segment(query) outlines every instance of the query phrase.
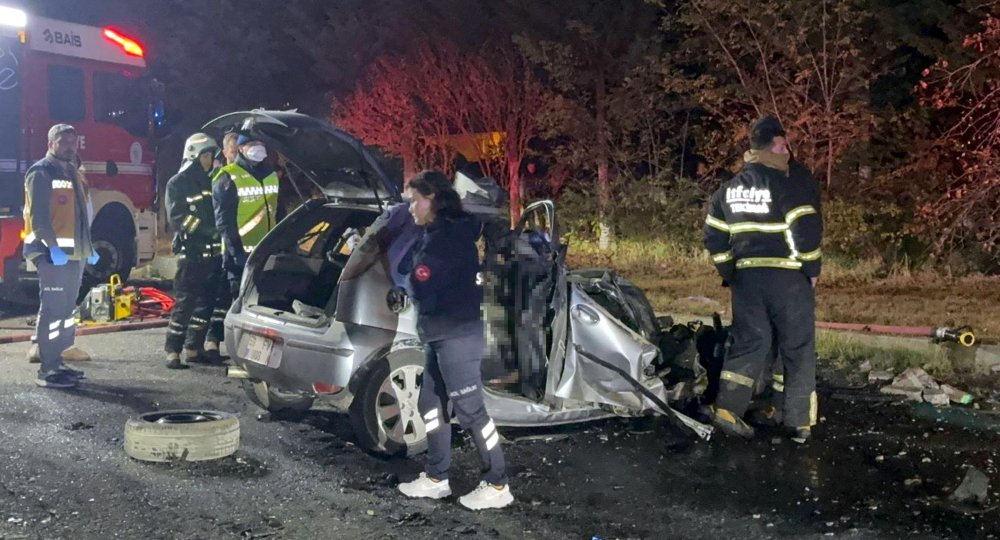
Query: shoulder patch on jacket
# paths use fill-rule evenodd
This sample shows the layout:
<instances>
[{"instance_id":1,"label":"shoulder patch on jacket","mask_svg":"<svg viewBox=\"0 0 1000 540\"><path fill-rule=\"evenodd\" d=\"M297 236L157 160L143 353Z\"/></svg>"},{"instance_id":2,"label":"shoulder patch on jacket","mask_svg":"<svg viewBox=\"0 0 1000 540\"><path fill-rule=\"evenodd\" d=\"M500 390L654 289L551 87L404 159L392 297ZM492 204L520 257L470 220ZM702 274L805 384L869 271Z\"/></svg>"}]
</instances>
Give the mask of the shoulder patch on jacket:
<instances>
[{"instance_id":1,"label":"shoulder patch on jacket","mask_svg":"<svg viewBox=\"0 0 1000 540\"><path fill-rule=\"evenodd\" d=\"M430 267L424 264L422 264L417 266L414 270L414 276L418 281L423 282L428 281L431 277L431 271Z\"/></svg>"}]
</instances>

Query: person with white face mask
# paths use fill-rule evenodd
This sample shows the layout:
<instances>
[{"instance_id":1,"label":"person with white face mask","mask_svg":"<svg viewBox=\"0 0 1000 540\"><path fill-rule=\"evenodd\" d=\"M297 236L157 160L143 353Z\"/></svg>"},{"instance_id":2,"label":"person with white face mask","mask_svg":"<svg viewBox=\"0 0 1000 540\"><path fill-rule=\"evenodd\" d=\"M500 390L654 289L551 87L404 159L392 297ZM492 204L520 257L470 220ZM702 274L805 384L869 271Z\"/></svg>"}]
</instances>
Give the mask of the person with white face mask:
<instances>
[{"instance_id":1,"label":"person with white face mask","mask_svg":"<svg viewBox=\"0 0 1000 540\"><path fill-rule=\"evenodd\" d=\"M239 285L248 255L260 241L277 223L278 209L279 178L267 159L268 153L262 141L251 132L240 133L237 139L238 154L233 162L221 168L212 180L212 193L216 226L221 233L223 242L223 275L219 281L218 293L205 346L205 356L210 358L218 354L218 345L223 339L223 320L232 301L239 295Z\"/></svg>"}]
</instances>

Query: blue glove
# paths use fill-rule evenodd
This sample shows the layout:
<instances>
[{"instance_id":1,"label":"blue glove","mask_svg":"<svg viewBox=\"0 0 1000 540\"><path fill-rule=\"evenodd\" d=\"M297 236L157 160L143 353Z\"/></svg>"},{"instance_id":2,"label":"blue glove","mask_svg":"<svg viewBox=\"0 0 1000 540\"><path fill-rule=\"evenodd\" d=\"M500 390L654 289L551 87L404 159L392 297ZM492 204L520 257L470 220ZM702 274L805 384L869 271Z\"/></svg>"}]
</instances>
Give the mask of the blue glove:
<instances>
[{"instance_id":1,"label":"blue glove","mask_svg":"<svg viewBox=\"0 0 1000 540\"><path fill-rule=\"evenodd\" d=\"M61 266L65 265L68 261L68 255L59 247L50 247L49 250L50 258L53 265L57 266Z\"/></svg>"},{"instance_id":2,"label":"blue glove","mask_svg":"<svg viewBox=\"0 0 1000 540\"><path fill-rule=\"evenodd\" d=\"M87 257L86 262L90 265L95 265L100 259L99 253L95 251L91 256Z\"/></svg>"}]
</instances>

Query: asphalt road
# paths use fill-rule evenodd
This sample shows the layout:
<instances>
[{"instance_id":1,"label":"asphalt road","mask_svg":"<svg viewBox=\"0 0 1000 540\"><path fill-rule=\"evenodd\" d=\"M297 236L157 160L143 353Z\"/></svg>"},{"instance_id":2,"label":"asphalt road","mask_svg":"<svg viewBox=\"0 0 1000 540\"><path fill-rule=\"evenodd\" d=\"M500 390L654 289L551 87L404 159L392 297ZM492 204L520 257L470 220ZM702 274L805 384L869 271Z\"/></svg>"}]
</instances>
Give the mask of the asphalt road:
<instances>
[{"instance_id":1,"label":"asphalt road","mask_svg":"<svg viewBox=\"0 0 1000 540\"><path fill-rule=\"evenodd\" d=\"M395 484L419 473L419 460L376 458L356 448L346 416L317 410L293 420L260 421L237 382L226 379L222 367L203 367L171 372L162 366L163 329L83 337L77 342L95 358L82 366L90 380L72 392L38 388L31 382L36 367L25 362L26 342L0 346L0 539L215 538L602 538L993 538L1000 535L1000 513L964 515L943 507L942 498L959 484L967 464L977 466L992 479L991 502L997 501L999 436L913 418L905 405L830 399L828 390L821 393L823 419L815 440L805 449L767 434L748 444L731 440L689 444L659 420L617 420L545 431L502 429L517 502L507 511L477 514L463 510L454 499L441 502L408 501L396 493ZM121 448L125 420L142 412L170 408L208 408L236 413L241 421L241 448L232 458L201 464L148 464L129 459ZM463 493L478 482L475 451L464 437L457 442L452 491Z\"/></svg>"}]
</instances>

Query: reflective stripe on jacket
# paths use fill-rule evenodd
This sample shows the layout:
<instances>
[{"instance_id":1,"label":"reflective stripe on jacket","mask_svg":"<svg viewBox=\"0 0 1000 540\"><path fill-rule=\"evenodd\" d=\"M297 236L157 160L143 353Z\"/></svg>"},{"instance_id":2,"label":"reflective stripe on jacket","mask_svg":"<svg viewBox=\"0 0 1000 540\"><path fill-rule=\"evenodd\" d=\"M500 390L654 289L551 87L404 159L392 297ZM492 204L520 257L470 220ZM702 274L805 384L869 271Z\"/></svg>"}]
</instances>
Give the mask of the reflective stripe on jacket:
<instances>
[{"instance_id":1,"label":"reflective stripe on jacket","mask_svg":"<svg viewBox=\"0 0 1000 540\"><path fill-rule=\"evenodd\" d=\"M239 202L236 215L238 231L245 252L249 253L276 223L278 201L279 181L276 173L272 172L261 180L257 180L252 174L235 162L222 168L212 181L218 181L222 173L228 174L236 189Z\"/></svg>"},{"instance_id":2,"label":"reflective stripe on jacket","mask_svg":"<svg viewBox=\"0 0 1000 540\"><path fill-rule=\"evenodd\" d=\"M34 164L27 172L25 178L25 191L24 220L25 234L23 251L26 258L31 259L49 250L54 245L60 247L71 259L84 259L93 254L90 232L90 227L92 208L87 187L73 165L55 158L50 155Z\"/></svg>"},{"instance_id":3,"label":"reflective stripe on jacket","mask_svg":"<svg viewBox=\"0 0 1000 540\"><path fill-rule=\"evenodd\" d=\"M704 243L722 277L729 280L737 269L767 267L802 271L809 277L819 276L821 266L822 217L819 212L820 204L814 181L803 166L790 167L791 174L756 163L750 163L737 175L723 184L713 197L704 227Z\"/></svg>"},{"instance_id":4,"label":"reflective stripe on jacket","mask_svg":"<svg viewBox=\"0 0 1000 540\"><path fill-rule=\"evenodd\" d=\"M220 256L222 252L221 236L215 225L210 179L199 163L189 161L167 183L165 194L165 202L167 218L174 232L173 253L190 257L211 257Z\"/></svg>"}]
</instances>

